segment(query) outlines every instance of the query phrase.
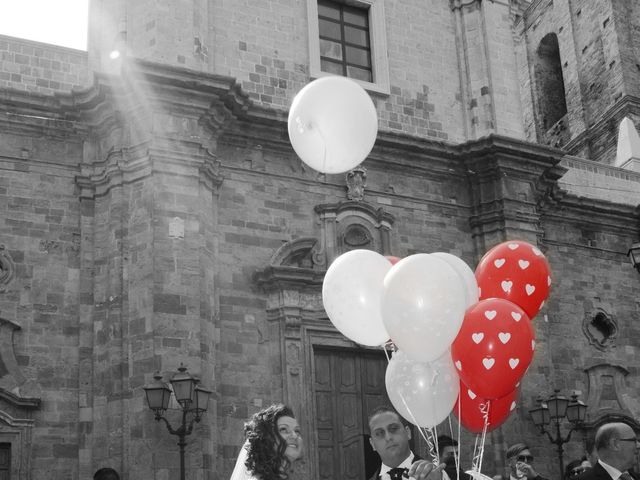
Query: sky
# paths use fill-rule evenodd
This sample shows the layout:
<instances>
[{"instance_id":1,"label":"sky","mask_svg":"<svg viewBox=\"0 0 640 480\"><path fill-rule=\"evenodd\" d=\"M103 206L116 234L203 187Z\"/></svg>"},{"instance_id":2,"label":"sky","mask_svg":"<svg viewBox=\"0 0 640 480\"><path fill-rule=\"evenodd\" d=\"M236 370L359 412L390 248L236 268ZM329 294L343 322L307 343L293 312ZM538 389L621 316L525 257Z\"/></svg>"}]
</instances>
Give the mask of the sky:
<instances>
[{"instance_id":1,"label":"sky","mask_svg":"<svg viewBox=\"0 0 640 480\"><path fill-rule=\"evenodd\" d=\"M87 32L88 0L0 0L0 34L68 47L86 51L87 43Z\"/></svg>"}]
</instances>

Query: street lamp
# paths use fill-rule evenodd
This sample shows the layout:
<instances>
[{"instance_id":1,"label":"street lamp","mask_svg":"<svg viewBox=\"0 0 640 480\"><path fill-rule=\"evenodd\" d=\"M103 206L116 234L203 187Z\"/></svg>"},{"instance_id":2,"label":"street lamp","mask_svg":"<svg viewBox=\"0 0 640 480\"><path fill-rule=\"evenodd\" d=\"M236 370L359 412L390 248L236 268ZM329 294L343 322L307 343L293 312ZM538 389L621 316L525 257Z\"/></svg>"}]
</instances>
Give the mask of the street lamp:
<instances>
[{"instance_id":1,"label":"street lamp","mask_svg":"<svg viewBox=\"0 0 640 480\"><path fill-rule=\"evenodd\" d=\"M630 248L627 254L628 255L633 266L639 273L640 271L640 243L634 243Z\"/></svg>"},{"instance_id":2,"label":"street lamp","mask_svg":"<svg viewBox=\"0 0 640 480\"><path fill-rule=\"evenodd\" d=\"M154 376L154 382L143 387L145 391L149 408L154 412L156 421L163 420L170 434L177 435L179 439L178 444L180 448L180 480L185 480L185 455L186 437L192 433L194 422L200 422L203 413L207 410L209 397L212 392L198 384L199 380L188 373L186 368L182 363L178 369L178 373L174 374L170 381L172 389L162 380L162 376L158 371ZM172 392L182 411L182 420L180 426L174 429L164 415L168 407Z\"/></svg>"},{"instance_id":3,"label":"street lamp","mask_svg":"<svg viewBox=\"0 0 640 480\"><path fill-rule=\"evenodd\" d=\"M563 452L563 445L570 440L572 432L584 422L586 415L587 406L582 401L578 399L578 394L573 393L570 400L563 396L559 395L560 390L555 390L553 394L547 400L539 399L539 406L529 411L532 421L540 430L540 432L546 434L551 442L557 446L560 466L560 473L562 476L564 471ZM572 425L566 437L561 436L560 424L565 417ZM555 437L544 428L552 422L554 423L556 432Z\"/></svg>"}]
</instances>

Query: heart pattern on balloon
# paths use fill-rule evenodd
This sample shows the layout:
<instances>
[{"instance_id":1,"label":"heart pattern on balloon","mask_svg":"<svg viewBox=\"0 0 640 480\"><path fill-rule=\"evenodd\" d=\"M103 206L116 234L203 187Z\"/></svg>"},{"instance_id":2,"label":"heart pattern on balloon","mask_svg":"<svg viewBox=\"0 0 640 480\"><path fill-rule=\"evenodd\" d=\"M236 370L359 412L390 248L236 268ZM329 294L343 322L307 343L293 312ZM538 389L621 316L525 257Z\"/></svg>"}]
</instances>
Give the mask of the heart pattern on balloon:
<instances>
[{"instance_id":1,"label":"heart pattern on balloon","mask_svg":"<svg viewBox=\"0 0 640 480\"><path fill-rule=\"evenodd\" d=\"M487 399L497 399L514 390L521 379L532 360L535 348L533 327L527 315L521 308L505 299L492 298L479 301L467 310L461 329L451 347L452 358L458 368L461 381L478 396ZM491 312L492 321L488 321L487 312Z\"/></svg>"},{"instance_id":2,"label":"heart pattern on balloon","mask_svg":"<svg viewBox=\"0 0 640 480\"><path fill-rule=\"evenodd\" d=\"M484 338L484 334L482 333L473 333L472 335L472 339L474 343L479 344L482 340Z\"/></svg>"},{"instance_id":3,"label":"heart pattern on balloon","mask_svg":"<svg viewBox=\"0 0 640 480\"><path fill-rule=\"evenodd\" d=\"M485 369L489 370L493 367L495 363L495 359L491 358L484 358L482 361L483 365L485 368Z\"/></svg>"},{"instance_id":4,"label":"heart pattern on balloon","mask_svg":"<svg viewBox=\"0 0 640 480\"><path fill-rule=\"evenodd\" d=\"M541 303L548 297L551 285L551 273L549 265L543 253L536 247L526 242L517 240L511 240L500 244L492 248L483 256L476 269L475 274L478 285L481 290L480 300L491 298L503 298L521 307L531 320L539 312Z\"/></svg>"}]
</instances>

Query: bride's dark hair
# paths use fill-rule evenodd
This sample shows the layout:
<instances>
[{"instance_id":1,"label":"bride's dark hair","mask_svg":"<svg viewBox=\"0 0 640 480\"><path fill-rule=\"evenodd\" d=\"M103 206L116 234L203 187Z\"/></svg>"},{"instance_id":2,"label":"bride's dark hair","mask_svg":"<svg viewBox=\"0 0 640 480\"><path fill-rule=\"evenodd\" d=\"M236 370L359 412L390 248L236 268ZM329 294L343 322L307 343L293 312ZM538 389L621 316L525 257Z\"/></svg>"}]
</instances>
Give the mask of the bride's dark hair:
<instances>
[{"instance_id":1,"label":"bride's dark hair","mask_svg":"<svg viewBox=\"0 0 640 480\"><path fill-rule=\"evenodd\" d=\"M252 415L249 421L245 423L244 429L246 438L249 445L247 459L245 464L247 468L262 480L277 480L289 478L287 473L291 463L284 454L287 446L278 432L277 422L280 417L286 416L295 418L291 408L282 404L274 404Z\"/></svg>"}]
</instances>

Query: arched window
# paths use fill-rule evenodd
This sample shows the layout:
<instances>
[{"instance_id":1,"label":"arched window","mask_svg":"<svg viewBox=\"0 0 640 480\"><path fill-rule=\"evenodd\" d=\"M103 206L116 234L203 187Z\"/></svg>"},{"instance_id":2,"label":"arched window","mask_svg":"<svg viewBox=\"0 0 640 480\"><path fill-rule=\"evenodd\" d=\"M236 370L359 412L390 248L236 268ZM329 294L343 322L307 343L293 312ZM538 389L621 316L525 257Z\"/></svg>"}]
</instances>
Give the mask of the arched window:
<instances>
[{"instance_id":1,"label":"arched window","mask_svg":"<svg viewBox=\"0 0 640 480\"><path fill-rule=\"evenodd\" d=\"M567 112L564 83L563 78L560 55L557 36L553 33L549 33L542 39L538 48L535 63L535 74L536 96L538 100L538 125L544 134L556 124Z\"/></svg>"}]
</instances>

